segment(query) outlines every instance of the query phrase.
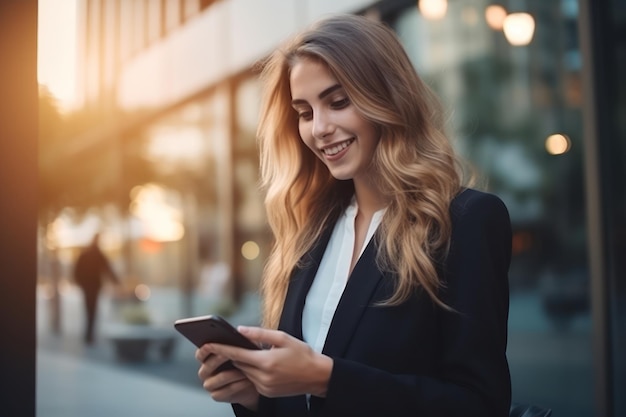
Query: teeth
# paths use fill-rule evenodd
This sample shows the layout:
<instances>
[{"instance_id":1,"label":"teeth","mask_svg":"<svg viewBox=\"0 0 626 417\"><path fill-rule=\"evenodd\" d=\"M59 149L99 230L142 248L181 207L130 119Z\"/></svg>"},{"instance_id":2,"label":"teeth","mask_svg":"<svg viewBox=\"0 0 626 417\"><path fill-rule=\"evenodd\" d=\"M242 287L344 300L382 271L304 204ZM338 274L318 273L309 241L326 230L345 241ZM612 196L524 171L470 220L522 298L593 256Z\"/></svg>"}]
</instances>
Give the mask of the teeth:
<instances>
[{"instance_id":1,"label":"teeth","mask_svg":"<svg viewBox=\"0 0 626 417\"><path fill-rule=\"evenodd\" d=\"M338 153L349 146L354 140L355 139L350 139L348 140L343 142L335 146L328 148L322 150L322 151L325 155L332 156Z\"/></svg>"}]
</instances>

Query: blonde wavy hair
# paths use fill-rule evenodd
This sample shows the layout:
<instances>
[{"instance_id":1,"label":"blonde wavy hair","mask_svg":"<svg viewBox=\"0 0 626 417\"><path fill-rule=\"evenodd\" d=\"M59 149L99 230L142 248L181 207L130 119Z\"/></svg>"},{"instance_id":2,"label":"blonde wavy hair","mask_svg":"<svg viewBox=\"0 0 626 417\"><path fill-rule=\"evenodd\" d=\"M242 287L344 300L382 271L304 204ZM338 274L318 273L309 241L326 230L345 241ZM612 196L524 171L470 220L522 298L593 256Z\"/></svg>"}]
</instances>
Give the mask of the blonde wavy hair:
<instances>
[{"instance_id":1,"label":"blonde wavy hair","mask_svg":"<svg viewBox=\"0 0 626 417\"><path fill-rule=\"evenodd\" d=\"M452 199L461 189L462 175L459 161L444 130L443 114L438 98L419 77L394 32L383 24L364 17L352 15L337 15L320 21L285 44L264 60L261 74L264 90L258 133L260 156L261 183L266 193L265 202L268 221L275 238L273 247L265 267L261 290L263 298L263 324L271 329L278 326L290 278L294 270L317 241L324 230L333 225L348 204L354 192L352 181L340 181L333 178L327 168L304 144L299 135L297 114L291 107L290 70L300 58L316 59L326 64L362 116L378 128L380 139L371 166L377 174L377 185L389 202L377 234L378 244L377 262L380 268L396 277L395 292L383 305L396 305L403 302L418 289L424 289L434 302L445 308L437 293L442 284L438 274L438 266L447 253L451 229L449 206Z\"/></svg>"}]
</instances>

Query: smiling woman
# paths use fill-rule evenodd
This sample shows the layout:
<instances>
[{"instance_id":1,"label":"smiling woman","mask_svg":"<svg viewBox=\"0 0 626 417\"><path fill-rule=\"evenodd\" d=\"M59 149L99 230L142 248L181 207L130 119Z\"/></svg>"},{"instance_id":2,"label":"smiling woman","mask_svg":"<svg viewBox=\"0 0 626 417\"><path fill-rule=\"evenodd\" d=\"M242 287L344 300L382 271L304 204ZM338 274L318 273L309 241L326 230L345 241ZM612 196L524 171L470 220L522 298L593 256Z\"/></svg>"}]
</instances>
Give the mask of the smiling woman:
<instances>
[{"instance_id":1,"label":"smiling woman","mask_svg":"<svg viewBox=\"0 0 626 417\"><path fill-rule=\"evenodd\" d=\"M38 0L38 25L37 76L39 84L45 86L56 99L61 111L69 111L77 106L76 78L77 50L76 27L77 5L76 0L57 1L53 0Z\"/></svg>"},{"instance_id":2,"label":"smiling woman","mask_svg":"<svg viewBox=\"0 0 626 417\"><path fill-rule=\"evenodd\" d=\"M439 100L416 72L395 33L386 24L361 16L336 14L314 24L275 50L264 63L261 78L264 84L258 134L266 213L275 240L261 282L264 327L239 327L251 341L272 349L254 351L216 343L205 344L195 352L203 387L215 401L232 403L237 417L326 416L404 416L425 415L508 417L511 395L506 350L511 229L507 209L497 196L465 188L460 163L446 134ZM236 369L218 370L229 359Z\"/></svg>"}]
</instances>

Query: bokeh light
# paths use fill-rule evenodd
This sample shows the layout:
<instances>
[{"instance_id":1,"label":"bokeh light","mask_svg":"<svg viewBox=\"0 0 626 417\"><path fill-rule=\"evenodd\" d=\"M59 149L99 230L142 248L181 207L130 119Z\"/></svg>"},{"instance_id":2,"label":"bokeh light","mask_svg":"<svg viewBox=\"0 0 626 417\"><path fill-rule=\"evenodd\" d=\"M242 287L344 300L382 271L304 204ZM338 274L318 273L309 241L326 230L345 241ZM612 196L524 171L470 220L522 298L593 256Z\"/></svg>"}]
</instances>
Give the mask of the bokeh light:
<instances>
[{"instance_id":1,"label":"bokeh light","mask_svg":"<svg viewBox=\"0 0 626 417\"><path fill-rule=\"evenodd\" d=\"M142 301L146 301L150 298L151 294L151 291L149 287L145 284L138 284L135 288L134 293L137 298L138 299Z\"/></svg>"},{"instance_id":2,"label":"bokeh light","mask_svg":"<svg viewBox=\"0 0 626 417\"><path fill-rule=\"evenodd\" d=\"M529 44L533 37L535 29L535 20L529 13L511 13L504 19L503 26L503 30L506 38L509 43L514 46L524 46Z\"/></svg>"},{"instance_id":3,"label":"bokeh light","mask_svg":"<svg viewBox=\"0 0 626 417\"><path fill-rule=\"evenodd\" d=\"M485 16L488 26L495 30L502 30L504 21L507 15L506 9L502 6L498 5L489 5L485 10Z\"/></svg>"},{"instance_id":4,"label":"bokeh light","mask_svg":"<svg viewBox=\"0 0 626 417\"><path fill-rule=\"evenodd\" d=\"M260 253L260 249L257 243L252 241L247 241L242 245L241 252L243 257L249 260L253 260L257 258L258 257Z\"/></svg>"},{"instance_id":5,"label":"bokeh light","mask_svg":"<svg viewBox=\"0 0 626 417\"><path fill-rule=\"evenodd\" d=\"M552 155L560 155L565 153L569 151L571 147L571 141L568 136L561 134L553 134L548 137L545 142L545 147L548 153Z\"/></svg>"},{"instance_id":6,"label":"bokeh light","mask_svg":"<svg viewBox=\"0 0 626 417\"><path fill-rule=\"evenodd\" d=\"M443 18L446 14L448 5L447 0L419 0L418 5L420 11L424 18L431 20L438 20Z\"/></svg>"}]
</instances>

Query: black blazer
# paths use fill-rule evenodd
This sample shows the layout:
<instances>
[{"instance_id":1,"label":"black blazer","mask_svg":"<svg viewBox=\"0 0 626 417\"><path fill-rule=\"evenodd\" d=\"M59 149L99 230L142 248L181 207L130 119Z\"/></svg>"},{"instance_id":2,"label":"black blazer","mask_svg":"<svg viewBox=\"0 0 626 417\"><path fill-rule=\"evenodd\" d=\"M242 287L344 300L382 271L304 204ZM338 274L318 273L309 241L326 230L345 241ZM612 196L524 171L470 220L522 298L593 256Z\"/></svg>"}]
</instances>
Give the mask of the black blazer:
<instances>
[{"instance_id":1,"label":"black blazer","mask_svg":"<svg viewBox=\"0 0 626 417\"><path fill-rule=\"evenodd\" d=\"M252 413L240 406L233 405L237 416L289 417L306 416L344 417L439 416L451 417L458 416L507 417L511 399L510 378L506 356L508 305L508 271L511 254L511 231L509 215L505 206L497 196L468 189L458 195L451 204L452 230L450 253L440 269L445 286L440 294L443 301L456 311L446 311L432 302L422 290L400 306L382 307L373 304L389 297L393 291L393 277L380 271L375 263L376 245L372 239L354 269L338 305L322 352L334 360L326 398L312 397L309 411L304 395L278 398L261 397L258 413ZM301 319L305 300L330 236L329 230L312 251L304 267L293 273L278 329L302 339Z\"/></svg>"}]
</instances>

